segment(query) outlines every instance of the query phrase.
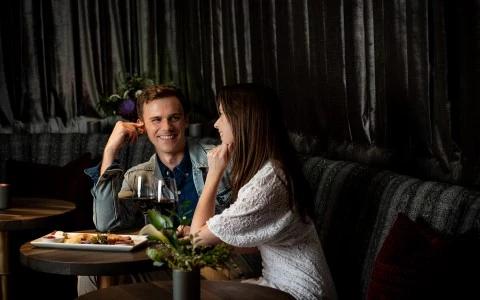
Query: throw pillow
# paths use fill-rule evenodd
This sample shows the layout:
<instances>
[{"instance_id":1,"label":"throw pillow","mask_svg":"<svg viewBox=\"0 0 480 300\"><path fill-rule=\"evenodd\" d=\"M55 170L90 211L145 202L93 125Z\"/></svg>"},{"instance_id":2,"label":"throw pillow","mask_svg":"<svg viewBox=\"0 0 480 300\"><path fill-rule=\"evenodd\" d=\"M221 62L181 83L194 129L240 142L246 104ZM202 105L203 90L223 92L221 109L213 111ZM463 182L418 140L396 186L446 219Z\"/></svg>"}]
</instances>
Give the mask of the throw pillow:
<instances>
[{"instance_id":1,"label":"throw pillow","mask_svg":"<svg viewBox=\"0 0 480 300\"><path fill-rule=\"evenodd\" d=\"M411 220L404 214L400 212L397 217L379 252L375 261L366 299L478 299L478 292L474 288L478 282L479 252L478 233L473 229L452 238L443 238L425 225Z\"/></svg>"},{"instance_id":2,"label":"throw pillow","mask_svg":"<svg viewBox=\"0 0 480 300\"><path fill-rule=\"evenodd\" d=\"M94 225L92 220L93 216L93 200L90 190L93 184L90 178L84 173L84 169L93 166L93 162L91 157L91 153L85 153L63 166L59 166L29 162L10 159L6 162L7 172L7 180L11 185L11 195L14 197L21 197L52 198L70 201L76 204L76 208L73 213L74 216L70 224L66 224L57 230L72 230L93 229Z\"/></svg>"}]
</instances>

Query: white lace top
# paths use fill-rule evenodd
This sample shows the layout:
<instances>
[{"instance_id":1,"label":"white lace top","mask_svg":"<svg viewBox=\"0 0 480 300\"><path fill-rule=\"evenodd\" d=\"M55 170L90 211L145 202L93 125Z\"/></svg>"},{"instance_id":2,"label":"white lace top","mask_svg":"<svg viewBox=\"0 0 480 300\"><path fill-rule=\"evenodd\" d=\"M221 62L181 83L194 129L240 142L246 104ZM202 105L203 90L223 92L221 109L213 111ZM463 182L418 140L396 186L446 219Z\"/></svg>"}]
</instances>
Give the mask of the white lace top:
<instances>
[{"instance_id":1,"label":"white lace top","mask_svg":"<svg viewBox=\"0 0 480 300\"><path fill-rule=\"evenodd\" d=\"M293 213L288 207L287 190L275 172L272 163L267 163L247 184L240 189L236 201L227 209L207 221L208 226L212 233L227 243L239 247L250 247L257 246L261 253L263 270L262 276L253 282L268 286L288 292L297 299L337 299L333 281L319 240L313 222L310 221L308 225L302 222L298 214Z\"/></svg>"}]
</instances>

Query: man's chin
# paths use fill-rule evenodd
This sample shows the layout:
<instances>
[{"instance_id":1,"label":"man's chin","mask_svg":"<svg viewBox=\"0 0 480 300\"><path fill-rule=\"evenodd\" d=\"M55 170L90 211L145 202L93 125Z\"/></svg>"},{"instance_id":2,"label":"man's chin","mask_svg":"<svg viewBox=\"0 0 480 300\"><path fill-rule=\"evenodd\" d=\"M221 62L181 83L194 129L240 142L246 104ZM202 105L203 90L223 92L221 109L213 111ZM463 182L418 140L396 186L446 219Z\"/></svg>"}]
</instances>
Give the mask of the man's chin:
<instances>
[{"instance_id":1,"label":"man's chin","mask_svg":"<svg viewBox=\"0 0 480 300\"><path fill-rule=\"evenodd\" d=\"M178 141L179 140L175 139L166 140L158 138L157 141L157 143L159 146L168 148L175 147L178 143Z\"/></svg>"},{"instance_id":2,"label":"man's chin","mask_svg":"<svg viewBox=\"0 0 480 300\"><path fill-rule=\"evenodd\" d=\"M180 147L181 143L180 143L178 138L174 139L166 140L158 138L157 138L156 142L157 148L159 148L160 151L169 153L174 152L183 152L183 147Z\"/></svg>"}]
</instances>

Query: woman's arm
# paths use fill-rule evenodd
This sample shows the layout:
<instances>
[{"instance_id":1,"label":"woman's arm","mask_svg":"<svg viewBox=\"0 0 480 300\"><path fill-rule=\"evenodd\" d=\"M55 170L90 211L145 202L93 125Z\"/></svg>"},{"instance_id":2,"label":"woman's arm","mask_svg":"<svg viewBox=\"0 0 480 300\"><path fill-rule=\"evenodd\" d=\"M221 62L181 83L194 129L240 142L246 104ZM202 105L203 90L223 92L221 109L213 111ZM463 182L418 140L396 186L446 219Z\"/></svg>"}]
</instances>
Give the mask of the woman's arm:
<instances>
[{"instance_id":1,"label":"woman's arm","mask_svg":"<svg viewBox=\"0 0 480 300\"><path fill-rule=\"evenodd\" d=\"M208 244L217 244L222 241L212 233L206 224L207 220L215 215L215 203L217 190L220 182L226 169L230 159L230 153L231 145L223 144L209 151L206 158L208 158L209 170L206 178L205 185L196 207L192 221L190 231L195 236L194 243L203 245Z\"/></svg>"}]
</instances>

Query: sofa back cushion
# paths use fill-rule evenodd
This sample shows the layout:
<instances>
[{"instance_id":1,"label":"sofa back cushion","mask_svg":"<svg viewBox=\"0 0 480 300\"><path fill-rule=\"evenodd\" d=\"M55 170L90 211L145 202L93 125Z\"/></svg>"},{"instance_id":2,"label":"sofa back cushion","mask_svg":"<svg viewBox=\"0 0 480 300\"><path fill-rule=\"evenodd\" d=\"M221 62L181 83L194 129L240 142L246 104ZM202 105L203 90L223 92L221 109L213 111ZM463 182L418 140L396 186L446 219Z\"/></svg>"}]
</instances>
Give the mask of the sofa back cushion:
<instances>
[{"instance_id":1,"label":"sofa back cushion","mask_svg":"<svg viewBox=\"0 0 480 300\"><path fill-rule=\"evenodd\" d=\"M304 172L314 193L316 228L340 298L345 299L365 299L376 257L398 213L402 212L414 219L421 218L429 228L445 237L457 236L473 228L480 226L480 192L463 187L432 181L426 181L354 162L327 159L322 157L301 155L301 159Z\"/></svg>"}]
</instances>

